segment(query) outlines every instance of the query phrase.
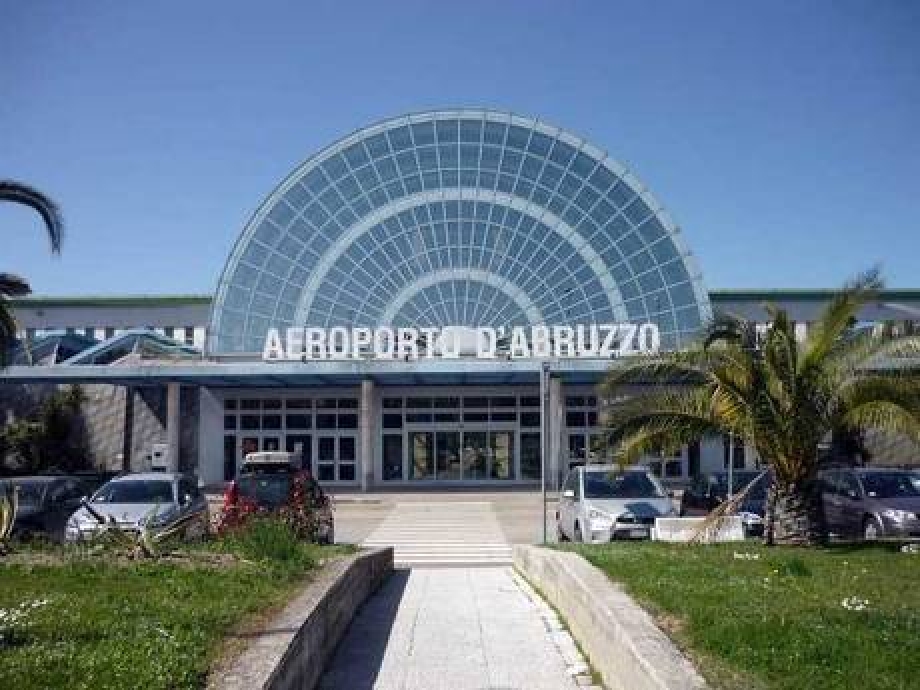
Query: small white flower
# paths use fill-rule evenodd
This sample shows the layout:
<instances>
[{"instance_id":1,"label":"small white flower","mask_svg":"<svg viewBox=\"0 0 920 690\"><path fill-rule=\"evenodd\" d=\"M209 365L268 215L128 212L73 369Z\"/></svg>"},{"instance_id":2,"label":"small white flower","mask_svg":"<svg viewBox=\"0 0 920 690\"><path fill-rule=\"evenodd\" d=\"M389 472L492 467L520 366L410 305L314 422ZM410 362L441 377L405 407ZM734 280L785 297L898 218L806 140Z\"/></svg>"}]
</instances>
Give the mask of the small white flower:
<instances>
[{"instance_id":1,"label":"small white flower","mask_svg":"<svg viewBox=\"0 0 920 690\"><path fill-rule=\"evenodd\" d=\"M868 599L863 599L855 596L846 598L841 601L841 606L847 610L856 611L863 611L868 610L870 603Z\"/></svg>"},{"instance_id":2,"label":"small white flower","mask_svg":"<svg viewBox=\"0 0 920 690\"><path fill-rule=\"evenodd\" d=\"M734 552L733 558L737 560L759 560L761 554L749 552Z\"/></svg>"}]
</instances>

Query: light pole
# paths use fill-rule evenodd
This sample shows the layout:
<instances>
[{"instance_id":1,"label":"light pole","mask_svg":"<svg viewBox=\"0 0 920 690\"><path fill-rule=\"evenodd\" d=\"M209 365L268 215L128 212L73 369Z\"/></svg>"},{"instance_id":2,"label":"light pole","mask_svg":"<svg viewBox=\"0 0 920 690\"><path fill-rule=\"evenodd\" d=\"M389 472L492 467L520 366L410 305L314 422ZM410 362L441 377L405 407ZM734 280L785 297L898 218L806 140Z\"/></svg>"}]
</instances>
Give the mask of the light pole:
<instances>
[{"instance_id":1,"label":"light pole","mask_svg":"<svg viewBox=\"0 0 920 690\"><path fill-rule=\"evenodd\" d=\"M540 398L541 402L540 409L541 449L541 493L542 515L542 540L545 545L547 541L547 505L546 486L547 450L549 434L547 429L548 415L547 411L548 403L548 376L550 368L550 363L545 361L541 363L540 376Z\"/></svg>"}]
</instances>

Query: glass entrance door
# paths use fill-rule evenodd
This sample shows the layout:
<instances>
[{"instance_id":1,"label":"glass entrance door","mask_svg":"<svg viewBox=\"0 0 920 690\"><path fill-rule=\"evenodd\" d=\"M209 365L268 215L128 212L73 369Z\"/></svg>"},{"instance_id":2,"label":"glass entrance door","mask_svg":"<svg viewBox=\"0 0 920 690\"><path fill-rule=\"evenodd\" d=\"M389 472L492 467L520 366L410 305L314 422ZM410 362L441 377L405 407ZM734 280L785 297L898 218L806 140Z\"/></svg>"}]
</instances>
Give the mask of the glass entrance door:
<instances>
[{"instance_id":1,"label":"glass entrance door","mask_svg":"<svg viewBox=\"0 0 920 690\"><path fill-rule=\"evenodd\" d=\"M494 479L515 479L514 456L514 441L515 435L514 431L491 431L490 436L490 459L489 478Z\"/></svg>"},{"instance_id":2,"label":"glass entrance door","mask_svg":"<svg viewBox=\"0 0 920 690\"><path fill-rule=\"evenodd\" d=\"M351 435L319 436L317 443L317 480L322 481L353 481L357 478L356 467L356 437Z\"/></svg>"},{"instance_id":3,"label":"glass entrance door","mask_svg":"<svg viewBox=\"0 0 920 690\"><path fill-rule=\"evenodd\" d=\"M436 479L443 480L457 480L462 479L460 449L460 431L448 431L446 432L437 432L435 436L436 472Z\"/></svg>"},{"instance_id":4,"label":"glass entrance door","mask_svg":"<svg viewBox=\"0 0 920 690\"><path fill-rule=\"evenodd\" d=\"M488 478L488 460L490 452L488 442L488 431L464 431L463 436L462 467L463 480L482 480Z\"/></svg>"}]
</instances>

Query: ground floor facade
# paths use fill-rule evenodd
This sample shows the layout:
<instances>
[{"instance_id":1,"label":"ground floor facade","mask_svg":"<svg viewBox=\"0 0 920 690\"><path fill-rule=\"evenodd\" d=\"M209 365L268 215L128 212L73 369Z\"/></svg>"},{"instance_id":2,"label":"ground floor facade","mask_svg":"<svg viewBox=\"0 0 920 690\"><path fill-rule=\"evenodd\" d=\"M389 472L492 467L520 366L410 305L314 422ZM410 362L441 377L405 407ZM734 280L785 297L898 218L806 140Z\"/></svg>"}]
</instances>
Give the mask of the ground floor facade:
<instances>
[{"instance_id":1,"label":"ground floor facade","mask_svg":"<svg viewBox=\"0 0 920 690\"><path fill-rule=\"evenodd\" d=\"M380 487L437 486L532 486L540 482L545 447L548 485L555 487L573 463L605 461L602 403L592 386L565 385L551 378L545 394L546 407L541 409L540 386L379 386L367 380L358 386L275 390L242 388L201 389L198 471L207 484L232 480L247 452L282 450L297 453L301 464L324 483L370 490ZM730 456L735 468L755 466L755 455L740 442L729 453L722 439L703 440L670 454L646 457L643 462L656 474L673 483L685 482L700 472L724 469Z\"/></svg>"}]
</instances>

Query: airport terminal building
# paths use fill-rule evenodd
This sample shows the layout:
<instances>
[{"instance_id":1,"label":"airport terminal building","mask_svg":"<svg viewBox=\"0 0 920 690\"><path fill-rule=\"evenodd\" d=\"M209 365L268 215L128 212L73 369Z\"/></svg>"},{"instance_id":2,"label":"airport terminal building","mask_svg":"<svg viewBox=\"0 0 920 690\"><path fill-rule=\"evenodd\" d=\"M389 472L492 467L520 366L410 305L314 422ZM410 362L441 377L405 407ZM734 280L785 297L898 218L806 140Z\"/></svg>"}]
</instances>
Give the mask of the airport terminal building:
<instances>
[{"instance_id":1,"label":"airport terminal building","mask_svg":"<svg viewBox=\"0 0 920 690\"><path fill-rule=\"evenodd\" d=\"M3 373L6 404L43 386L80 382L89 394L86 411L94 460L109 467L139 469L159 462L196 472L210 485L232 478L244 454L256 450L296 450L321 481L344 488L536 484L545 454L549 486L554 486L570 463L591 458L601 436L601 401L595 387L618 358L680 348L691 342L716 310L732 311L762 322L767 299L788 308L802 337L829 297L829 291L709 291L681 231L635 175L587 141L543 122L487 110L454 110L404 115L355 132L304 162L272 191L242 230L211 296L26 298L15 303L21 334L15 364ZM737 467L757 463L751 450L720 439L705 439L666 457L648 457L647 462L666 479L680 482L702 470L721 468L730 456ZM862 318L913 332L920 323L920 289L887 292Z\"/></svg>"}]
</instances>

